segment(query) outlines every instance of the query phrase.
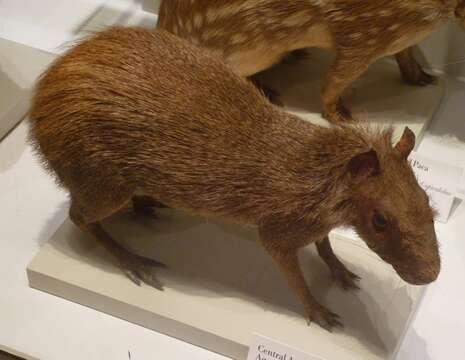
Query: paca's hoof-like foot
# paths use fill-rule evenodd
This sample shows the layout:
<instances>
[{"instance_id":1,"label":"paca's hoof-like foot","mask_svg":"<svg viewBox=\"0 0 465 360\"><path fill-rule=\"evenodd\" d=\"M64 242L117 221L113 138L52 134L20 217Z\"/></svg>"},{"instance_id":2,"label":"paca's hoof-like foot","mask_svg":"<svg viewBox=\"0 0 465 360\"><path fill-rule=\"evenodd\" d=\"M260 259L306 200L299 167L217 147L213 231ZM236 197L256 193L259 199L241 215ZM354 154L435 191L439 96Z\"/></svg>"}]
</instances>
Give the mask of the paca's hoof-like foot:
<instances>
[{"instance_id":1,"label":"paca's hoof-like foot","mask_svg":"<svg viewBox=\"0 0 465 360\"><path fill-rule=\"evenodd\" d=\"M359 276L353 273L347 269L345 268L339 268L341 269L337 269L333 270L332 275L335 280L340 287L344 290L348 291L349 290L359 290L360 288L358 284L358 283L361 279Z\"/></svg>"},{"instance_id":2,"label":"paca's hoof-like foot","mask_svg":"<svg viewBox=\"0 0 465 360\"><path fill-rule=\"evenodd\" d=\"M136 255L128 256L128 257L121 261L122 270L127 276L127 277L137 285L140 286L144 283L162 291L164 287L156 277L154 273L154 267L162 268L166 268L166 265L156 260L143 257Z\"/></svg>"},{"instance_id":3,"label":"paca's hoof-like foot","mask_svg":"<svg viewBox=\"0 0 465 360\"><path fill-rule=\"evenodd\" d=\"M434 76L427 73L420 67L419 67L414 70L413 70L407 75L408 74L403 74L403 80L408 84L416 86L426 86L432 84L437 83L437 78Z\"/></svg>"},{"instance_id":4,"label":"paca's hoof-like foot","mask_svg":"<svg viewBox=\"0 0 465 360\"><path fill-rule=\"evenodd\" d=\"M425 86L436 82L436 78L433 76L425 72L422 67L415 58L414 53L413 47L408 47L401 51L395 55L397 60L403 81L408 84L416 86Z\"/></svg>"},{"instance_id":5,"label":"paca's hoof-like foot","mask_svg":"<svg viewBox=\"0 0 465 360\"><path fill-rule=\"evenodd\" d=\"M340 320L340 316L332 312L325 307L320 304L317 308L313 308L307 311L307 317L308 325L314 322L326 330L330 332L335 328L343 328L343 324Z\"/></svg>"},{"instance_id":6,"label":"paca's hoof-like foot","mask_svg":"<svg viewBox=\"0 0 465 360\"><path fill-rule=\"evenodd\" d=\"M337 125L341 125L348 124L355 121L349 109L342 104L342 102L340 102L335 106L328 107L323 113L322 116L327 120L332 123Z\"/></svg>"}]
</instances>

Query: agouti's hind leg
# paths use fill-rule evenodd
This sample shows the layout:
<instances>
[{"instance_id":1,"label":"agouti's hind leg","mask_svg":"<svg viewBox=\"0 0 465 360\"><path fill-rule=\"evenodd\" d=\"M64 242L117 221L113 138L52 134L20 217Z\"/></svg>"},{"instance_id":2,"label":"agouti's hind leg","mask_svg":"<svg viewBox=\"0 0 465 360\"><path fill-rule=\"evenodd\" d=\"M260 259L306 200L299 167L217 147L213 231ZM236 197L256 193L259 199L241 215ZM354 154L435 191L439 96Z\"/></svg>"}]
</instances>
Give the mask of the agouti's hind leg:
<instances>
[{"instance_id":1,"label":"agouti's hind leg","mask_svg":"<svg viewBox=\"0 0 465 360\"><path fill-rule=\"evenodd\" d=\"M99 222L117 211L123 206L126 201L115 205L115 207L96 209L87 212L83 209L74 201L72 201L69 213L71 220L83 231L89 233L101 243L110 253L114 255L120 264L123 272L135 283L140 286L142 281L160 290L164 290L161 284L152 273L152 267L165 267L165 265L155 260L146 258L130 252L117 243L103 228Z\"/></svg>"},{"instance_id":2,"label":"agouti's hind leg","mask_svg":"<svg viewBox=\"0 0 465 360\"><path fill-rule=\"evenodd\" d=\"M143 195L136 195L132 197L132 203L134 212L138 215L151 217L156 219L157 217L155 210L155 208L166 208L166 205L161 203L149 196Z\"/></svg>"}]
</instances>

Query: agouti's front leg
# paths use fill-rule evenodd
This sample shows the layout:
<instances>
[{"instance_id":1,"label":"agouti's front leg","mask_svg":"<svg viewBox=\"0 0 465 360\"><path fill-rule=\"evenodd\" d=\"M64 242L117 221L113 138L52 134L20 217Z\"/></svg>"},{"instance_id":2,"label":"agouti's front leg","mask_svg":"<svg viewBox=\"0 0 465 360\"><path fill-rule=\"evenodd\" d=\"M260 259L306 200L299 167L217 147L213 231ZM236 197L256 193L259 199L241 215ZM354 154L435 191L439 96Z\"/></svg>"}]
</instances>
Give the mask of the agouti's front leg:
<instances>
[{"instance_id":1,"label":"agouti's front leg","mask_svg":"<svg viewBox=\"0 0 465 360\"><path fill-rule=\"evenodd\" d=\"M292 250L280 248L276 241L276 232L272 227L268 228L265 226L260 227L260 240L267 251L272 257L286 278L291 288L296 294L303 305L309 324L313 321L330 332L335 327L341 327L343 326L339 319L339 316L322 305L313 297L302 273L297 254L298 248ZM287 242L292 242L292 239L286 239Z\"/></svg>"},{"instance_id":2,"label":"agouti's front leg","mask_svg":"<svg viewBox=\"0 0 465 360\"><path fill-rule=\"evenodd\" d=\"M413 52L413 48L409 47L396 54L396 59L398 63L401 73L403 80L407 83L412 85L423 86L433 83L436 79L435 77L425 72L417 61L414 57Z\"/></svg>"},{"instance_id":3,"label":"agouti's front leg","mask_svg":"<svg viewBox=\"0 0 465 360\"><path fill-rule=\"evenodd\" d=\"M330 270L333 277L342 289L346 290L355 289L360 289L357 283L360 279L360 277L348 270L344 264L340 261L334 253L329 240L327 236L321 241L316 243L317 250L320 256L328 266Z\"/></svg>"},{"instance_id":4,"label":"agouti's front leg","mask_svg":"<svg viewBox=\"0 0 465 360\"><path fill-rule=\"evenodd\" d=\"M339 53L330 68L327 74L322 88L323 116L329 121L337 124L346 123L353 120L351 113L343 104L341 98L345 90L366 71L371 63L375 59L363 58L349 54Z\"/></svg>"}]
</instances>

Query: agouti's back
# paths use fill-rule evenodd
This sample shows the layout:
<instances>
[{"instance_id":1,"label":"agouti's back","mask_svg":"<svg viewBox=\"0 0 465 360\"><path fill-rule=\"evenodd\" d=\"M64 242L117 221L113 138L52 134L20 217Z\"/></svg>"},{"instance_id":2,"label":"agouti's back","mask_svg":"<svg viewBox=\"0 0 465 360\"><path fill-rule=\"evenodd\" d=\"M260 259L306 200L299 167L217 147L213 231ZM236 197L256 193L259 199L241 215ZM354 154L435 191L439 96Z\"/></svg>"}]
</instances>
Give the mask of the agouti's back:
<instances>
[{"instance_id":1,"label":"agouti's back","mask_svg":"<svg viewBox=\"0 0 465 360\"><path fill-rule=\"evenodd\" d=\"M57 175L59 181L84 203L94 204L98 195L116 191L127 194L150 186L152 195L170 206L207 213L218 212L255 221L252 207L270 202L271 193L290 190L287 167L299 158L299 128L305 128L307 133L314 127L288 115L272 105L247 81L236 75L219 60L206 54L199 49L163 31L150 32L139 28L111 28L81 43L54 63L38 84L31 112L32 136L44 160ZM263 159L270 159L277 152L272 170ZM264 184L273 184L273 190Z\"/></svg>"}]
</instances>

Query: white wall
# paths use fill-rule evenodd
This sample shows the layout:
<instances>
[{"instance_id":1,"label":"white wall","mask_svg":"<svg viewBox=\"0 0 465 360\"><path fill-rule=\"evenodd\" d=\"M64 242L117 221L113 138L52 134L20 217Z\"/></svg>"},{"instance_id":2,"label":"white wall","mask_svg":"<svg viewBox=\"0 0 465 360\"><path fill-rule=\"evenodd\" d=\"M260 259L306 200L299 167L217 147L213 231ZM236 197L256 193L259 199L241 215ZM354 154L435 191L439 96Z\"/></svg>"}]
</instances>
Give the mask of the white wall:
<instances>
[{"instance_id":1,"label":"white wall","mask_svg":"<svg viewBox=\"0 0 465 360\"><path fill-rule=\"evenodd\" d=\"M424 56L430 68L442 73L444 72L450 75L457 77L465 78L465 31L456 22L452 22L446 26L445 26L435 33L421 44Z\"/></svg>"},{"instance_id":2,"label":"white wall","mask_svg":"<svg viewBox=\"0 0 465 360\"><path fill-rule=\"evenodd\" d=\"M0 0L0 37L56 53L63 51L66 47L65 45L77 37L84 35L90 31L96 31L106 25L129 24L153 27L156 22L155 13L158 7L158 1L154 0Z\"/></svg>"}]
</instances>

